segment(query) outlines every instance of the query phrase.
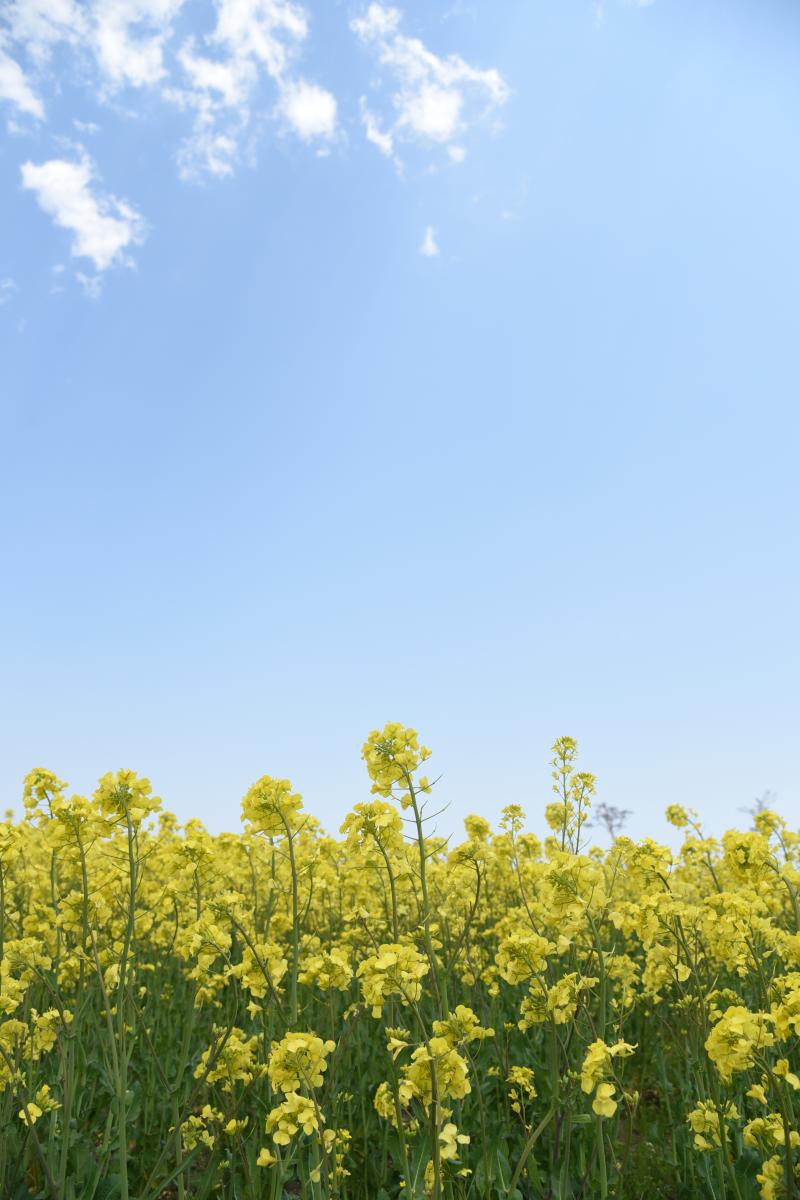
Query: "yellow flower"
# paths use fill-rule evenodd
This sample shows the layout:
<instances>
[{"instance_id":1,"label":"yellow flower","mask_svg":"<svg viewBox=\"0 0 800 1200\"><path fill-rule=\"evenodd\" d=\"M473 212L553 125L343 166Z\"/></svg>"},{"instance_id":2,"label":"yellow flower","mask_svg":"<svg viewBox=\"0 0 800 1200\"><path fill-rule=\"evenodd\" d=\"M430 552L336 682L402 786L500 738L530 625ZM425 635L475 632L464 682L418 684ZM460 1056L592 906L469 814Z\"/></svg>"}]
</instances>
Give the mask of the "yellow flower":
<instances>
[{"instance_id":1,"label":"yellow flower","mask_svg":"<svg viewBox=\"0 0 800 1200\"><path fill-rule=\"evenodd\" d=\"M531 1068L520 1066L512 1066L507 1077L507 1082L522 1090L528 1098L533 1098L537 1095L534 1084L534 1073Z\"/></svg>"},{"instance_id":2,"label":"yellow flower","mask_svg":"<svg viewBox=\"0 0 800 1200\"><path fill-rule=\"evenodd\" d=\"M621 1041L609 1046L599 1038L589 1046L583 1064L581 1072L581 1088L586 1093L591 1092L595 1087L610 1070L613 1057L626 1057L632 1054L637 1047Z\"/></svg>"},{"instance_id":3,"label":"yellow flower","mask_svg":"<svg viewBox=\"0 0 800 1200\"><path fill-rule=\"evenodd\" d=\"M471 1137L459 1133L455 1124L447 1122L439 1132L440 1156L443 1161L452 1161L457 1159L459 1146L469 1144Z\"/></svg>"},{"instance_id":4,"label":"yellow flower","mask_svg":"<svg viewBox=\"0 0 800 1200\"><path fill-rule=\"evenodd\" d=\"M34 1100L28 1101L27 1105L20 1109L18 1115L19 1119L25 1123L34 1124L45 1113L57 1110L62 1106L50 1094L49 1084L44 1084L36 1093Z\"/></svg>"},{"instance_id":5,"label":"yellow flower","mask_svg":"<svg viewBox=\"0 0 800 1200\"><path fill-rule=\"evenodd\" d=\"M783 1117L780 1113L774 1112L762 1117L755 1118L746 1125L743 1132L743 1139L746 1145L753 1147L772 1148L786 1146L786 1130ZM800 1145L800 1133L793 1129L789 1132L789 1140L792 1151Z\"/></svg>"},{"instance_id":6,"label":"yellow flower","mask_svg":"<svg viewBox=\"0 0 800 1200\"><path fill-rule=\"evenodd\" d=\"M464 824L465 830L469 839L474 842L486 842L492 828L486 819L476 815L469 815L464 820Z\"/></svg>"},{"instance_id":7,"label":"yellow flower","mask_svg":"<svg viewBox=\"0 0 800 1200\"><path fill-rule=\"evenodd\" d=\"M159 1177L158 1158L172 1143L209 1196L245 1189L248 1161L290 1184L298 1176L332 1194L397 1193L397 1174L407 1166L406 1192L433 1195L432 1133L442 1194L467 1192L460 1157L484 1110L510 1118L495 1130L513 1160L541 1123L541 1162L558 1152L556 1127L544 1119L552 1088L539 1100L550 1038L559 1049L558 1092L576 1114L571 1136L588 1197L598 1190L600 1165L593 1148L597 1123L630 1116L653 1099L684 1096L697 1074L680 1049L703 1026L715 1098L697 1098L672 1112L695 1149L726 1165L743 1145L757 1168L762 1200L783 1200L800 1182L800 1134L790 1108L800 1097L800 932L800 834L773 813L758 813L752 830L705 838L697 814L674 804L667 815L687 836L675 854L651 839L616 838L608 849L579 847L595 777L576 771L577 744L568 737L555 743L545 842L524 832L525 815L517 803L503 807L499 831L475 814L465 819L468 841L451 849L426 825L418 845L408 805L423 819L428 754L415 731L393 723L371 733L363 749L373 793L347 816L337 837L325 834L288 781L262 776L243 797L241 832L217 834L161 811L148 781L127 770L104 775L93 798L70 795L64 782L42 767L25 777L21 820L9 812L0 822L0 1090L7 1116L36 1171L34 1134L58 1174L72 1171L75 1149L113 1139L113 1159L125 1154L94 1079L103 1063L114 1077L128 1069L128 1159L134 1182ZM338 1186L347 1173L349 1131L333 1127L348 1113L360 1148L370 1122L381 1124L391 1154L353 1155L353 1187ZM178 1080L187 1103L169 1128L169 1098L147 1094L147 1080ZM624 1063L645 1033L649 1047L641 1078ZM623 1187L616 1154L607 1161L609 1196ZM691 1191L692 1172L679 1156L674 1190ZM16 1159L6 1154L0 1197L13 1185ZM69 1123L57 1111L62 1093L71 1097ZM485 1162L471 1190L483 1197ZM497 1054L479 1044L492 1036L497 1029ZM651 1154L669 1158L664 1138Z\"/></svg>"},{"instance_id":8,"label":"yellow flower","mask_svg":"<svg viewBox=\"0 0 800 1200\"><path fill-rule=\"evenodd\" d=\"M534 1099L537 1094L534 1082L534 1074L531 1068L519 1066L512 1066L507 1077L507 1082L512 1085L509 1090L508 1095L511 1102L511 1110L522 1116L524 1110L525 1102Z\"/></svg>"},{"instance_id":9,"label":"yellow flower","mask_svg":"<svg viewBox=\"0 0 800 1200\"><path fill-rule=\"evenodd\" d=\"M403 836L403 820L396 808L392 805L381 800L375 800L357 804L341 826L340 832L346 835L348 845L353 848L362 848L371 841L385 850L396 852L402 849L404 841Z\"/></svg>"},{"instance_id":10,"label":"yellow flower","mask_svg":"<svg viewBox=\"0 0 800 1200\"><path fill-rule=\"evenodd\" d=\"M686 1119L694 1135L694 1142L695 1148L701 1151L712 1151L723 1145L722 1135L723 1127L722 1122L737 1119L739 1115L738 1111L732 1103L727 1103L721 1114L712 1100L698 1102L697 1106L688 1114Z\"/></svg>"},{"instance_id":11,"label":"yellow flower","mask_svg":"<svg viewBox=\"0 0 800 1200\"><path fill-rule=\"evenodd\" d=\"M800 1089L800 1078L789 1069L789 1064L787 1059L780 1059L773 1065L773 1070L775 1075L786 1080L787 1083L795 1090Z\"/></svg>"},{"instance_id":12,"label":"yellow flower","mask_svg":"<svg viewBox=\"0 0 800 1200\"><path fill-rule=\"evenodd\" d=\"M303 968L299 976L300 984L314 984L324 991L336 990L346 991L353 976L353 970L344 951L334 947L331 950L304 958Z\"/></svg>"},{"instance_id":13,"label":"yellow flower","mask_svg":"<svg viewBox=\"0 0 800 1200\"><path fill-rule=\"evenodd\" d=\"M501 975L508 983L513 984L529 980L544 970L547 962L547 956L555 952L556 946L546 938L534 933L512 933L499 944L496 962Z\"/></svg>"},{"instance_id":14,"label":"yellow flower","mask_svg":"<svg viewBox=\"0 0 800 1200\"><path fill-rule=\"evenodd\" d=\"M421 996L421 980L428 974L429 966L427 959L412 946L401 944L381 944L377 954L369 957L360 964L356 973L361 982L362 993L365 1003L371 1006L373 1018L380 1017L384 1001L391 996L399 997L402 1003L415 1003Z\"/></svg>"},{"instance_id":15,"label":"yellow flower","mask_svg":"<svg viewBox=\"0 0 800 1200\"><path fill-rule=\"evenodd\" d=\"M595 1113L602 1117L609 1117L613 1116L617 1109L617 1103L614 1097L615 1089L613 1085L608 1083L599 1083L596 1089L595 1096L592 1103L592 1108Z\"/></svg>"},{"instance_id":16,"label":"yellow flower","mask_svg":"<svg viewBox=\"0 0 800 1200\"><path fill-rule=\"evenodd\" d=\"M53 802L60 798L68 785L64 782L59 780L55 774L44 768L36 768L26 775L23 784L23 803L28 814L32 815L41 806L46 806L51 809Z\"/></svg>"},{"instance_id":17,"label":"yellow flower","mask_svg":"<svg viewBox=\"0 0 800 1200\"><path fill-rule=\"evenodd\" d=\"M286 779L277 779L266 774L250 787L242 801L242 820L247 823L254 833L263 833L272 838L277 838L287 835L291 836L299 827L301 818L302 800L300 795L293 793L290 781Z\"/></svg>"},{"instance_id":18,"label":"yellow flower","mask_svg":"<svg viewBox=\"0 0 800 1200\"><path fill-rule=\"evenodd\" d=\"M266 1121L266 1132L272 1132L273 1140L277 1145L289 1145L293 1138L301 1131L308 1136L319 1132L318 1110L311 1099L291 1091L285 1097L284 1101L269 1112Z\"/></svg>"},{"instance_id":19,"label":"yellow flower","mask_svg":"<svg viewBox=\"0 0 800 1200\"><path fill-rule=\"evenodd\" d=\"M482 1028L475 1013L469 1008L463 1005L457 1005L454 1011L443 1021L438 1020L433 1022L433 1033L446 1039L451 1046L464 1045L476 1040L481 1040L494 1036L494 1030L490 1028Z\"/></svg>"},{"instance_id":20,"label":"yellow flower","mask_svg":"<svg viewBox=\"0 0 800 1200\"><path fill-rule=\"evenodd\" d=\"M710 1058L715 1064L723 1082L729 1083L733 1072L746 1070L753 1066L755 1053L773 1044L774 1038L768 1027L773 1020L770 1014L750 1011L741 1005L729 1006L715 1025L705 1042L705 1047Z\"/></svg>"},{"instance_id":21,"label":"yellow flower","mask_svg":"<svg viewBox=\"0 0 800 1200\"><path fill-rule=\"evenodd\" d=\"M336 1048L333 1041L325 1041L312 1033L289 1033L272 1046L268 1069L269 1077L273 1087L287 1094L305 1089L310 1090L321 1086L327 1065L326 1058Z\"/></svg>"},{"instance_id":22,"label":"yellow flower","mask_svg":"<svg viewBox=\"0 0 800 1200\"><path fill-rule=\"evenodd\" d=\"M396 1036L390 1036L387 1043L387 1048L391 1054L395 1062L400 1053L409 1046L409 1042Z\"/></svg>"},{"instance_id":23,"label":"yellow flower","mask_svg":"<svg viewBox=\"0 0 800 1200\"><path fill-rule=\"evenodd\" d=\"M34 1124L43 1114L43 1110L34 1102L32 1101L27 1104L27 1113L25 1108L20 1109L18 1115L19 1119L24 1122Z\"/></svg>"},{"instance_id":24,"label":"yellow flower","mask_svg":"<svg viewBox=\"0 0 800 1200\"><path fill-rule=\"evenodd\" d=\"M236 1082L249 1083L254 1078L257 1066L258 1037L254 1036L248 1038L240 1028L234 1027L229 1031L215 1030L215 1039L211 1047L204 1051L195 1070L195 1077L206 1078L209 1083L219 1083L222 1091L233 1092Z\"/></svg>"},{"instance_id":25,"label":"yellow flower","mask_svg":"<svg viewBox=\"0 0 800 1200\"><path fill-rule=\"evenodd\" d=\"M404 808L411 804L409 781L419 765L430 757L430 750L419 744L417 732L398 723L389 722L382 731L372 730L362 749L362 755L372 782L372 792L388 798L396 786L400 787L400 801ZM426 790L426 781L422 780L420 784L421 790Z\"/></svg>"},{"instance_id":26,"label":"yellow flower","mask_svg":"<svg viewBox=\"0 0 800 1200\"><path fill-rule=\"evenodd\" d=\"M112 824L124 824L129 821L132 826L138 826L147 817L157 812L160 807L160 799L153 795L149 779L138 777L132 770L120 770L115 773L109 772L102 777L94 794L94 799L105 819Z\"/></svg>"},{"instance_id":27,"label":"yellow flower","mask_svg":"<svg viewBox=\"0 0 800 1200\"><path fill-rule=\"evenodd\" d=\"M471 1091L467 1062L450 1044L446 1038L434 1036L426 1044L419 1047L411 1054L412 1061L403 1070L403 1077L427 1110L433 1099L433 1085L431 1067L434 1063L439 1103L448 1098L461 1099Z\"/></svg>"},{"instance_id":28,"label":"yellow flower","mask_svg":"<svg viewBox=\"0 0 800 1200\"><path fill-rule=\"evenodd\" d=\"M760 1193L762 1200L775 1200L785 1194L783 1186L784 1180L784 1170L782 1161L779 1156L773 1156L763 1162L761 1172L755 1176L760 1186Z\"/></svg>"}]
</instances>

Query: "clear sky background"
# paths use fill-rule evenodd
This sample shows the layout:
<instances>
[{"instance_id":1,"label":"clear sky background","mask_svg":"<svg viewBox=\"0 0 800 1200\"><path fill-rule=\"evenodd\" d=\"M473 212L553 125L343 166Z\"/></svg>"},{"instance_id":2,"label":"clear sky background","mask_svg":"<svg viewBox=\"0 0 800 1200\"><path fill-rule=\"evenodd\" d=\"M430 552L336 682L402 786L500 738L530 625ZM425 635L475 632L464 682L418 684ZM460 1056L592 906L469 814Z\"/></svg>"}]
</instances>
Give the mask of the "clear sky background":
<instances>
[{"instance_id":1,"label":"clear sky background","mask_svg":"<svg viewBox=\"0 0 800 1200\"><path fill-rule=\"evenodd\" d=\"M86 793L101 773L125 765L150 776L169 809L218 829L239 827L239 798L261 773L288 776L329 830L369 791L359 749L369 729L395 719L416 727L434 751L447 830L472 810L495 818L506 803L521 803L541 830L551 741L564 732L580 739L582 766L599 774L599 798L634 811L629 832L668 838L664 806L691 803L721 832L766 788L798 823L798 504L800 217L800 7L791 0L604 0L409 0L401 11L354 1L218 0L4 0L0 7L0 504L0 796L16 804L25 771L43 764Z\"/></svg>"}]
</instances>

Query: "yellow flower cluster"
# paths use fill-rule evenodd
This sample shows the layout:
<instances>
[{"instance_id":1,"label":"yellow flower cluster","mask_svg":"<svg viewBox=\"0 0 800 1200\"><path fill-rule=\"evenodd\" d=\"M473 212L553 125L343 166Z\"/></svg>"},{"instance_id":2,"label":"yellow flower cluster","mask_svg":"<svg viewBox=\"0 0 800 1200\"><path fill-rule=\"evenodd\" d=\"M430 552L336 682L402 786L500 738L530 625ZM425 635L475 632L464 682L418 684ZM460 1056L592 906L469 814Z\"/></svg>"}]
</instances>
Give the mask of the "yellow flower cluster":
<instances>
[{"instance_id":1,"label":"yellow flower cluster","mask_svg":"<svg viewBox=\"0 0 800 1200\"><path fill-rule=\"evenodd\" d=\"M734 1104L728 1102L721 1112L713 1101L700 1101L692 1111L688 1113L686 1119L694 1135L694 1147L702 1151L709 1151L723 1147L724 1142L724 1122L738 1119L740 1115Z\"/></svg>"},{"instance_id":2,"label":"yellow flower cluster","mask_svg":"<svg viewBox=\"0 0 800 1200\"><path fill-rule=\"evenodd\" d=\"M597 1039L589 1046L582 1065L580 1082L583 1092L589 1094L594 1090L595 1094L592 1104L593 1111L599 1116L612 1117L616 1111L615 1086L605 1078L613 1073L613 1060L618 1057L627 1057L633 1054L636 1047L621 1040L609 1047L602 1039Z\"/></svg>"},{"instance_id":3,"label":"yellow flower cluster","mask_svg":"<svg viewBox=\"0 0 800 1200\"><path fill-rule=\"evenodd\" d=\"M269 1078L274 1088L286 1094L321 1087L327 1066L326 1059L335 1048L334 1041L326 1041L310 1033L292 1033L286 1035L281 1041L272 1045L268 1069Z\"/></svg>"},{"instance_id":4,"label":"yellow flower cluster","mask_svg":"<svg viewBox=\"0 0 800 1200\"><path fill-rule=\"evenodd\" d=\"M496 803L497 824L472 813L454 845L435 835L425 764L430 755L415 730L391 723L369 734L362 751L371 790L331 837L310 814L288 779L264 775L243 796L241 832L216 834L164 812L147 779L126 770L105 774L91 797L75 796L54 772L39 767L23 780L22 817L0 821L0 1196L91 1197L111 1189L122 1198L303 1196L310 1200L502 1200L522 1196L715 1196L719 1200L781 1200L800 1195L800 837L775 812L759 811L749 828L709 837L696 812L675 803L667 812L673 843L600 834L587 818L599 785L579 768L576 742L562 737L552 747L552 794L535 835L520 805Z\"/></svg>"},{"instance_id":5,"label":"yellow flower cluster","mask_svg":"<svg viewBox=\"0 0 800 1200\"><path fill-rule=\"evenodd\" d=\"M774 1043L774 1037L770 1030L774 1018L768 1013L752 1012L739 1004L727 1008L717 1021L705 1042L706 1049L724 1082L730 1082L733 1072L747 1070L753 1066L756 1054Z\"/></svg>"},{"instance_id":6,"label":"yellow flower cluster","mask_svg":"<svg viewBox=\"0 0 800 1200\"><path fill-rule=\"evenodd\" d=\"M242 818L254 832L278 838L291 833L297 829L301 819L302 799L299 794L293 793L290 781L286 779L275 779L266 774L250 787L242 802Z\"/></svg>"},{"instance_id":7,"label":"yellow flower cluster","mask_svg":"<svg viewBox=\"0 0 800 1200\"><path fill-rule=\"evenodd\" d=\"M400 800L405 808L411 803L410 790L413 786L412 777L420 765L430 757L431 751L424 746L420 746L417 732L398 723L389 722L382 731L372 730L362 749L362 755L372 782L372 792L385 797L391 796L396 787L400 787ZM422 777L417 782L417 789L424 792L429 786L426 778Z\"/></svg>"},{"instance_id":8,"label":"yellow flower cluster","mask_svg":"<svg viewBox=\"0 0 800 1200\"><path fill-rule=\"evenodd\" d=\"M422 979L428 974L430 967L428 961L412 944L381 944L377 953L364 959L359 966L356 973L360 981L364 1002L371 1007L372 1017L379 1018L385 1001L390 997L398 997L403 1004L412 1004L419 1000L422 990Z\"/></svg>"}]
</instances>

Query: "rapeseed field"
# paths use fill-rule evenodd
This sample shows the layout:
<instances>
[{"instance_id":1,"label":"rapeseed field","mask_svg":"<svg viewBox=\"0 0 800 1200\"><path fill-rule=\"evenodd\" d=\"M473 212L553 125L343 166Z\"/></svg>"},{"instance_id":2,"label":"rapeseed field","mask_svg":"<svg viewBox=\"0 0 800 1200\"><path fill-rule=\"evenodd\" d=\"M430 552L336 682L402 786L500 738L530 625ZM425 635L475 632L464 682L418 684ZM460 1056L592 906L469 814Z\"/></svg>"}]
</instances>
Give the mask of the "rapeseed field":
<instances>
[{"instance_id":1,"label":"rapeseed field","mask_svg":"<svg viewBox=\"0 0 800 1200\"><path fill-rule=\"evenodd\" d=\"M392 723L369 735L362 752L371 785L334 837L325 833L288 780L263 776L242 799L242 833L211 835L197 820L180 827L143 778L126 769L103 777L92 799L72 794L52 772L37 768L24 780L24 819L0 823L0 1195L3 1200L280 1200L574 1200L749 1200L800 1197L800 909L800 839L774 811L757 812L752 830L707 837L695 812L673 805L666 817L684 836L680 850L619 835L599 849L590 813L596 778L578 768L576 742L564 736L554 744L545 840L527 831L524 811L509 804L494 831L482 816L468 817L460 844L432 832L438 796L416 731Z\"/></svg>"}]
</instances>

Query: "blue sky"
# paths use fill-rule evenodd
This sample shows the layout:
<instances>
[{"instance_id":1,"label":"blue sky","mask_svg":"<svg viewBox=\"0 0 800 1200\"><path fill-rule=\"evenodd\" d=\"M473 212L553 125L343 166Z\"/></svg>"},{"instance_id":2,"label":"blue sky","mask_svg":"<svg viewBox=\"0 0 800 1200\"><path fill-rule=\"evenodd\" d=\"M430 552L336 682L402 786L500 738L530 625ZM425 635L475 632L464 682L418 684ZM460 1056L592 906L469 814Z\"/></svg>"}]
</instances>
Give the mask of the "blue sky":
<instances>
[{"instance_id":1,"label":"blue sky","mask_svg":"<svg viewBox=\"0 0 800 1200\"><path fill-rule=\"evenodd\" d=\"M630 832L669 837L661 814L669 802L694 804L719 832L768 787L785 815L798 819L798 281L800 277L800 10L786 0L736 0L411 2L402 6L263 0L4 0L0 15L0 364L2 427L0 782L5 803L16 803L25 771L45 764L85 793L103 771L125 765L149 775L170 809L216 828L238 828L240 795L263 772L289 777L330 830L369 789L359 752L368 730L391 719L415 725L434 750L449 830L470 810L496 817L504 803L521 803L541 829L551 741L562 732L576 736L605 801L634 810Z\"/></svg>"}]
</instances>

